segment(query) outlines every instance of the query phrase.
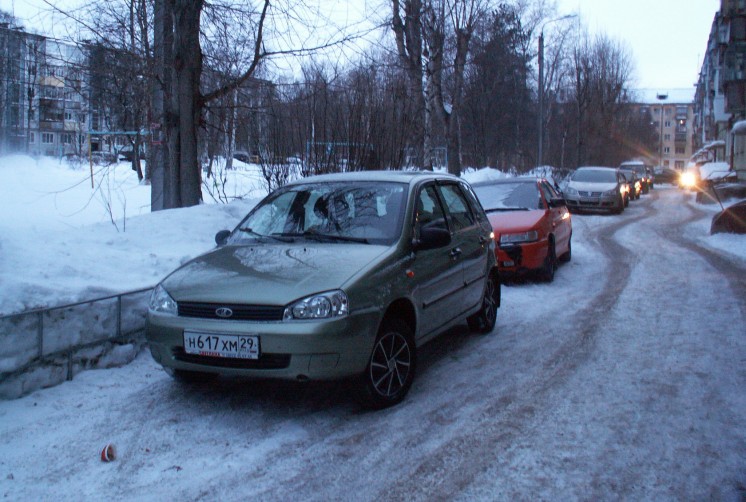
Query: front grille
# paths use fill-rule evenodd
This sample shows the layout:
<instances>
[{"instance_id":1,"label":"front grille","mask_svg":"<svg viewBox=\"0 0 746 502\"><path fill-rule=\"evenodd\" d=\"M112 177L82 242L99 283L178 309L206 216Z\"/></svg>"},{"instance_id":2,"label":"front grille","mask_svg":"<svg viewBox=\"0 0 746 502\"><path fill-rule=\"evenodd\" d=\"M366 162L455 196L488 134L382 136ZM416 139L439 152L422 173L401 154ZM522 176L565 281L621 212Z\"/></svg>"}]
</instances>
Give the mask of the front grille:
<instances>
[{"instance_id":1,"label":"front grille","mask_svg":"<svg viewBox=\"0 0 746 502\"><path fill-rule=\"evenodd\" d=\"M265 353L261 355L259 359L248 359L226 358L203 356L191 354L187 354L182 347L174 347L173 352L174 358L180 361L190 363L218 367L244 369L283 369L288 367L290 363L291 354L279 354Z\"/></svg>"},{"instance_id":2,"label":"front grille","mask_svg":"<svg viewBox=\"0 0 746 502\"><path fill-rule=\"evenodd\" d=\"M587 197L600 197L602 193L602 192L581 191L580 191L579 192L580 196Z\"/></svg>"},{"instance_id":3,"label":"front grille","mask_svg":"<svg viewBox=\"0 0 746 502\"><path fill-rule=\"evenodd\" d=\"M283 319L284 307L280 306L249 305L229 304L186 302L178 302L178 316L209 319L218 319L244 321L280 321ZM217 315L216 310L229 307L233 314L229 317L222 317Z\"/></svg>"}]
</instances>

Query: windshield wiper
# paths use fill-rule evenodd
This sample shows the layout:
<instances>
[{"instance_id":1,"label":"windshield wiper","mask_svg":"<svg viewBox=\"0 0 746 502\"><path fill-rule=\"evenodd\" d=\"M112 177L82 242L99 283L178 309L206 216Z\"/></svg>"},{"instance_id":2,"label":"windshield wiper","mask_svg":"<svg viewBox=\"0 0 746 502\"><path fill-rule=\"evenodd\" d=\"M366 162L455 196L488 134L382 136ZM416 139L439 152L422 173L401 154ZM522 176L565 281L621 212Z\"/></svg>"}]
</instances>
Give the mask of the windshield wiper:
<instances>
[{"instance_id":1,"label":"windshield wiper","mask_svg":"<svg viewBox=\"0 0 746 502\"><path fill-rule=\"evenodd\" d=\"M283 242L292 242L294 240L281 237L279 234L275 234L267 235L261 234L248 227L239 227L239 231L255 236L263 240L266 237L270 237L278 241Z\"/></svg>"},{"instance_id":2,"label":"windshield wiper","mask_svg":"<svg viewBox=\"0 0 746 502\"><path fill-rule=\"evenodd\" d=\"M303 237L319 241L326 241L330 240L359 243L370 244L367 238L349 236L334 234L321 233L311 230L307 230L301 233L283 233L282 236L289 237Z\"/></svg>"}]
</instances>

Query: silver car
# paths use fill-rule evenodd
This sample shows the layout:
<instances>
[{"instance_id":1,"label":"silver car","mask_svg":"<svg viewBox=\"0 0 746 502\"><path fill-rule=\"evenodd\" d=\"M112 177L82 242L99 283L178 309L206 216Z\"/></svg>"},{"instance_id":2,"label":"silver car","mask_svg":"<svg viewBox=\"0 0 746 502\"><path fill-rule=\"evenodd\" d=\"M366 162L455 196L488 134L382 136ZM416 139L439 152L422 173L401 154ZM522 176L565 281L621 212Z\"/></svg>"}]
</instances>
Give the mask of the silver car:
<instances>
[{"instance_id":1,"label":"silver car","mask_svg":"<svg viewBox=\"0 0 746 502\"><path fill-rule=\"evenodd\" d=\"M609 167L588 167L579 167L571 176L569 181L563 190L563 194L570 212L587 211L601 211L619 214L624 210L624 195L626 184L624 176L618 169Z\"/></svg>"}]
</instances>

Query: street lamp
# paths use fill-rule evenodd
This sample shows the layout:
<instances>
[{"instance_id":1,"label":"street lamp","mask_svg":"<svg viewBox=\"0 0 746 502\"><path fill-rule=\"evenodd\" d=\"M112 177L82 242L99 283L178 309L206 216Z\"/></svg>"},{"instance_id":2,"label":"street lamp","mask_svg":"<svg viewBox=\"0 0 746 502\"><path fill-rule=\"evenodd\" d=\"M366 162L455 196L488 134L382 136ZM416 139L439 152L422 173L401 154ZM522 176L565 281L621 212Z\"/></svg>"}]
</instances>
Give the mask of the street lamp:
<instances>
[{"instance_id":1,"label":"street lamp","mask_svg":"<svg viewBox=\"0 0 746 502\"><path fill-rule=\"evenodd\" d=\"M663 146L663 122L664 118L663 107L663 102L668 99L668 94L662 93L657 93L656 97L660 103L659 112L660 119L659 122L660 133L659 134L659 160L658 165L663 167L663 153L664 155Z\"/></svg>"},{"instance_id":2,"label":"street lamp","mask_svg":"<svg viewBox=\"0 0 746 502\"><path fill-rule=\"evenodd\" d=\"M538 68L539 72L538 77L538 144L537 167L543 166L543 148L544 126L544 74L543 76L544 68L544 27L553 22L564 20L577 17L577 14L570 14L549 20L542 24L538 44Z\"/></svg>"}]
</instances>

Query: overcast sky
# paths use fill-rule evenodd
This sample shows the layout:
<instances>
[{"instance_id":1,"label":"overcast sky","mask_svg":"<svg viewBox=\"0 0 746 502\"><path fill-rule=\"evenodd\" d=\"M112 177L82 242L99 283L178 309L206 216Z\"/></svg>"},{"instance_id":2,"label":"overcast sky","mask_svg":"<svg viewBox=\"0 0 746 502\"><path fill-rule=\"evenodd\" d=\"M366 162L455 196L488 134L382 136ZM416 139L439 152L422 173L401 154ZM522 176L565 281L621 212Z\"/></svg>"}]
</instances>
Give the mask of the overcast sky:
<instances>
[{"instance_id":1,"label":"overcast sky","mask_svg":"<svg viewBox=\"0 0 746 502\"><path fill-rule=\"evenodd\" d=\"M579 13L578 19L592 33L603 32L628 44L635 63L636 77L632 87L668 90L678 88L691 88L697 80L713 19L720 6L720 0L557 0L558 15ZM50 9L44 0L3 0L3 10L9 10L21 19L26 29L40 33L49 33L52 22L38 14L40 9ZM346 18L356 15L359 11L372 9L378 2L367 0L351 0L347 2L336 0L319 0L323 7L332 7L338 14L344 9ZM55 0L55 5L77 4L82 0ZM352 10L348 4L357 4L358 8ZM380 11L369 15L379 17Z\"/></svg>"}]
</instances>

